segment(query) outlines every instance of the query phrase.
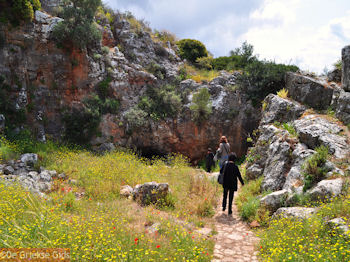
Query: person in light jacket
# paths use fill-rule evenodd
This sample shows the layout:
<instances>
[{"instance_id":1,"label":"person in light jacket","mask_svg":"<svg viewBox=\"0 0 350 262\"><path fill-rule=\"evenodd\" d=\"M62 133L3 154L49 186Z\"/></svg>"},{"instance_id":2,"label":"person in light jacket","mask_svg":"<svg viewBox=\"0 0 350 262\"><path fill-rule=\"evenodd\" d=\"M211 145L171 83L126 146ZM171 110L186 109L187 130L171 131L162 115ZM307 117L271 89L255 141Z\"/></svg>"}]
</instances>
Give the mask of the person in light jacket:
<instances>
[{"instance_id":1,"label":"person in light jacket","mask_svg":"<svg viewBox=\"0 0 350 262\"><path fill-rule=\"evenodd\" d=\"M220 169L223 166L224 162L228 160L228 156L230 151L230 146L227 140L226 136L222 136L220 139L219 149L218 147L217 152L221 153L221 158L219 159L219 163Z\"/></svg>"},{"instance_id":2,"label":"person in light jacket","mask_svg":"<svg viewBox=\"0 0 350 262\"><path fill-rule=\"evenodd\" d=\"M237 183L238 185L237 179L238 177L243 187L244 183L238 167L235 163L237 157L235 153L230 153L228 159L228 161L224 163L223 167L221 168L220 173L223 173L224 178L223 181L223 200L222 204L223 210L224 212L226 210L227 202L227 197L229 194L229 198L228 213L229 215L232 214L232 204L234 195L234 191L237 191Z\"/></svg>"}]
</instances>

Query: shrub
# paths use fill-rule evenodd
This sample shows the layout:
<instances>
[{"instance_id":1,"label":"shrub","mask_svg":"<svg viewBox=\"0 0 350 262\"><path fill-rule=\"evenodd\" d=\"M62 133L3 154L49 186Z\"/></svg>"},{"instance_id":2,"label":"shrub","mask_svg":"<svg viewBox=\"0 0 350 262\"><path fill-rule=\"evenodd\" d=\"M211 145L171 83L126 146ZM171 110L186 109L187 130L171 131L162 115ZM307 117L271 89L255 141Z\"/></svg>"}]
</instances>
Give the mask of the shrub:
<instances>
[{"instance_id":1,"label":"shrub","mask_svg":"<svg viewBox=\"0 0 350 262\"><path fill-rule=\"evenodd\" d=\"M180 56L182 59L186 59L190 62L194 64L198 58L204 57L208 56L208 53L204 44L197 40L189 39L183 39L177 42L180 52Z\"/></svg>"},{"instance_id":2,"label":"shrub","mask_svg":"<svg viewBox=\"0 0 350 262\"><path fill-rule=\"evenodd\" d=\"M129 125L130 130L136 130L146 125L147 123L147 118L148 114L137 106L135 106L128 110L125 114L125 118L127 121Z\"/></svg>"},{"instance_id":3,"label":"shrub","mask_svg":"<svg viewBox=\"0 0 350 262\"><path fill-rule=\"evenodd\" d=\"M152 62L147 66L146 70L150 73L157 77L159 79L164 79L166 74L166 69L158 64L154 62Z\"/></svg>"},{"instance_id":4,"label":"shrub","mask_svg":"<svg viewBox=\"0 0 350 262\"><path fill-rule=\"evenodd\" d=\"M321 147L316 148L316 153L308 158L303 167L305 180L303 190L304 192L310 188L315 184L323 179L327 171L324 166L327 160L328 154L328 148L324 146L319 146Z\"/></svg>"},{"instance_id":5,"label":"shrub","mask_svg":"<svg viewBox=\"0 0 350 262\"><path fill-rule=\"evenodd\" d=\"M64 113L63 117L63 121L65 125L65 138L67 141L81 145L88 143L92 136L96 133L98 126L100 122L100 112L94 108L88 108L85 106L82 108L72 108L70 112Z\"/></svg>"},{"instance_id":6,"label":"shrub","mask_svg":"<svg viewBox=\"0 0 350 262\"><path fill-rule=\"evenodd\" d=\"M339 69L337 70L342 70L342 61L340 58L338 61L333 64L334 68Z\"/></svg>"},{"instance_id":7,"label":"shrub","mask_svg":"<svg viewBox=\"0 0 350 262\"><path fill-rule=\"evenodd\" d=\"M209 92L207 88L203 88L193 95L193 103L190 107L190 108L192 112L192 119L198 124L199 124L207 119L211 113L212 112L211 103L209 100L210 96Z\"/></svg>"},{"instance_id":8,"label":"shrub","mask_svg":"<svg viewBox=\"0 0 350 262\"><path fill-rule=\"evenodd\" d=\"M196 62L196 66L199 68L209 70L213 69L212 63L213 61L213 57L207 56L209 57L203 57L197 58Z\"/></svg>"},{"instance_id":9,"label":"shrub","mask_svg":"<svg viewBox=\"0 0 350 262\"><path fill-rule=\"evenodd\" d=\"M100 0L69 0L63 9L62 16L65 20L56 25L53 31L53 37L56 41L58 45L64 46L65 44L69 47L69 43L72 43L74 47L82 49L93 44L101 39L101 33L97 28L94 22L94 16L97 9L101 3Z\"/></svg>"},{"instance_id":10,"label":"shrub","mask_svg":"<svg viewBox=\"0 0 350 262\"><path fill-rule=\"evenodd\" d=\"M145 96L141 97L138 107L143 110L149 114L154 120L160 119L164 119L168 117L175 117L179 114L181 110L182 102L180 95L176 91L175 86L171 85L166 85L159 87L151 87L147 89Z\"/></svg>"},{"instance_id":11,"label":"shrub","mask_svg":"<svg viewBox=\"0 0 350 262\"><path fill-rule=\"evenodd\" d=\"M198 204L196 213L200 216L203 217L212 217L215 213L215 211L211 203L206 198L205 200Z\"/></svg>"},{"instance_id":12,"label":"shrub","mask_svg":"<svg viewBox=\"0 0 350 262\"><path fill-rule=\"evenodd\" d=\"M254 102L260 101L264 98L270 93L274 93L281 88L280 87L285 85L284 77L286 72L291 71L297 71L298 67L289 65L277 64L273 62L265 61L252 60L245 68L242 74L237 79L239 86L244 89L248 95L250 99Z\"/></svg>"},{"instance_id":13,"label":"shrub","mask_svg":"<svg viewBox=\"0 0 350 262\"><path fill-rule=\"evenodd\" d=\"M106 55L109 54L109 47L107 46L103 46L101 49L102 53Z\"/></svg>"},{"instance_id":14,"label":"shrub","mask_svg":"<svg viewBox=\"0 0 350 262\"><path fill-rule=\"evenodd\" d=\"M277 95L282 98L285 99L288 97L288 90L287 90L284 88L282 89L281 90L277 92Z\"/></svg>"}]
</instances>

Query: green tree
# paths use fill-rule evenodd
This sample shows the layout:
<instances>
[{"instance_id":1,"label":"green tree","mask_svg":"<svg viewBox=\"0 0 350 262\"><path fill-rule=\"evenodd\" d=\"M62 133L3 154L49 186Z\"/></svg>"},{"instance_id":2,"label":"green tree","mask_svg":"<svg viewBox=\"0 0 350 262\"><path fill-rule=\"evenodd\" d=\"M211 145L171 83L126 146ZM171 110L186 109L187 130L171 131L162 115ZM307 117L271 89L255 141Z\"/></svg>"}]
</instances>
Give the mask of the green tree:
<instances>
[{"instance_id":1,"label":"green tree","mask_svg":"<svg viewBox=\"0 0 350 262\"><path fill-rule=\"evenodd\" d=\"M76 47L81 49L91 45L92 44L101 39L101 33L97 28L94 22L94 16L98 8L101 4L101 0L67 0L63 9L62 16L65 20L61 22L54 28L53 37L59 45L63 45L71 43Z\"/></svg>"},{"instance_id":2,"label":"green tree","mask_svg":"<svg viewBox=\"0 0 350 262\"><path fill-rule=\"evenodd\" d=\"M14 25L19 25L21 21L30 21L33 19L35 10L40 10L41 6L41 4L39 0L12 0L8 1L4 0L0 0L0 21L3 22L7 23L9 21Z\"/></svg>"},{"instance_id":3,"label":"green tree","mask_svg":"<svg viewBox=\"0 0 350 262\"><path fill-rule=\"evenodd\" d=\"M206 48L204 44L197 40L189 39L183 39L177 42L180 52L180 56L182 59L186 59L190 62L194 64L198 58L209 56Z\"/></svg>"},{"instance_id":4,"label":"green tree","mask_svg":"<svg viewBox=\"0 0 350 262\"><path fill-rule=\"evenodd\" d=\"M212 111L210 99L210 95L208 90L207 88L203 88L193 95L193 103L190 107L190 108L192 112L192 119L198 124L202 123L204 120L208 119L208 118Z\"/></svg>"}]
</instances>

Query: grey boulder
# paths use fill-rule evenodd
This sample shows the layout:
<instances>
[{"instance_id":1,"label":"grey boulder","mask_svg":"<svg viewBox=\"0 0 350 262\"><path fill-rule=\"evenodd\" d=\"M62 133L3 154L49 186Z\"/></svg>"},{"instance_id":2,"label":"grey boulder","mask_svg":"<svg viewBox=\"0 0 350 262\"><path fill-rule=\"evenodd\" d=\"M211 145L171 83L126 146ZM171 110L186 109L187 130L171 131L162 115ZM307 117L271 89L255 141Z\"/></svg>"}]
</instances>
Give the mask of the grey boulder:
<instances>
[{"instance_id":1,"label":"grey boulder","mask_svg":"<svg viewBox=\"0 0 350 262\"><path fill-rule=\"evenodd\" d=\"M302 75L297 73L288 72L286 75L286 86L292 98L301 103L303 103L313 108L318 109L327 109L332 102L333 90L326 82L322 82L307 76Z\"/></svg>"},{"instance_id":2,"label":"grey boulder","mask_svg":"<svg viewBox=\"0 0 350 262\"><path fill-rule=\"evenodd\" d=\"M265 98L264 102L267 105L263 113L261 124L264 125L272 123L276 121L283 123L285 122L289 122L293 120L298 119L303 113L306 109L305 107L297 102L282 98L277 95L271 94Z\"/></svg>"},{"instance_id":3,"label":"grey boulder","mask_svg":"<svg viewBox=\"0 0 350 262\"><path fill-rule=\"evenodd\" d=\"M298 207L281 207L283 208L279 208L273 215L273 219L274 218L282 217L287 218L306 219L310 217L314 214L315 214L317 210L316 208Z\"/></svg>"},{"instance_id":4,"label":"grey boulder","mask_svg":"<svg viewBox=\"0 0 350 262\"><path fill-rule=\"evenodd\" d=\"M350 44L349 46L345 46L342 50L342 86L344 90L350 92Z\"/></svg>"},{"instance_id":5,"label":"grey boulder","mask_svg":"<svg viewBox=\"0 0 350 262\"><path fill-rule=\"evenodd\" d=\"M38 155L33 153L27 153L22 155L21 154L20 160L27 165L32 166L36 164L38 160Z\"/></svg>"},{"instance_id":6,"label":"grey boulder","mask_svg":"<svg viewBox=\"0 0 350 262\"><path fill-rule=\"evenodd\" d=\"M141 205L143 206L156 203L160 200L165 199L169 191L169 185L166 183L149 182L141 185L136 185L133 191L133 199Z\"/></svg>"},{"instance_id":7,"label":"grey boulder","mask_svg":"<svg viewBox=\"0 0 350 262\"><path fill-rule=\"evenodd\" d=\"M273 212L277 210L279 208L284 205L284 203L288 196L288 191L286 190L282 190L271 193L260 199L260 204L261 204L265 206L270 210Z\"/></svg>"},{"instance_id":8,"label":"grey boulder","mask_svg":"<svg viewBox=\"0 0 350 262\"><path fill-rule=\"evenodd\" d=\"M350 92L341 92L338 99L337 103L336 112L336 117L338 118L346 124L350 124Z\"/></svg>"},{"instance_id":9,"label":"grey boulder","mask_svg":"<svg viewBox=\"0 0 350 262\"><path fill-rule=\"evenodd\" d=\"M308 191L306 192L310 194L311 198L315 201L320 200L324 200L328 198L335 197L341 194L342 190L343 182L344 181L340 178L336 179L328 180L323 180L318 183L315 187Z\"/></svg>"},{"instance_id":10,"label":"grey boulder","mask_svg":"<svg viewBox=\"0 0 350 262\"><path fill-rule=\"evenodd\" d=\"M299 136L300 141L308 146L313 149L319 146L323 145L328 147L329 151L337 158L345 158L350 151L350 148L345 137L338 134L344 129L339 125L324 118L319 115L308 115L294 122L295 128Z\"/></svg>"}]
</instances>

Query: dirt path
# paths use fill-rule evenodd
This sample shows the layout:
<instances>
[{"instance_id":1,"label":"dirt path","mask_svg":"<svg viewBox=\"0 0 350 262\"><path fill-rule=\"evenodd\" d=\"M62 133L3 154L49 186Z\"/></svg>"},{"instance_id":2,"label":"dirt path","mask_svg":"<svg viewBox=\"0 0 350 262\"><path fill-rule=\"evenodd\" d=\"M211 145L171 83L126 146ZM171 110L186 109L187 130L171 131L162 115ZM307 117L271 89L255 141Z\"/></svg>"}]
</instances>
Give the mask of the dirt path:
<instances>
[{"instance_id":1,"label":"dirt path","mask_svg":"<svg viewBox=\"0 0 350 262\"><path fill-rule=\"evenodd\" d=\"M227 209L224 213L222 210L221 205L219 205L216 211L215 219L215 223L216 229L218 233L216 236L216 243L214 249L214 257L212 262L219 262L232 261L236 262L247 261L258 261L256 247L258 244L259 239L255 235L250 229L248 225L239 219L237 209L235 205L233 207L233 214L229 216L227 214Z\"/></svg>"}]
</instances>

